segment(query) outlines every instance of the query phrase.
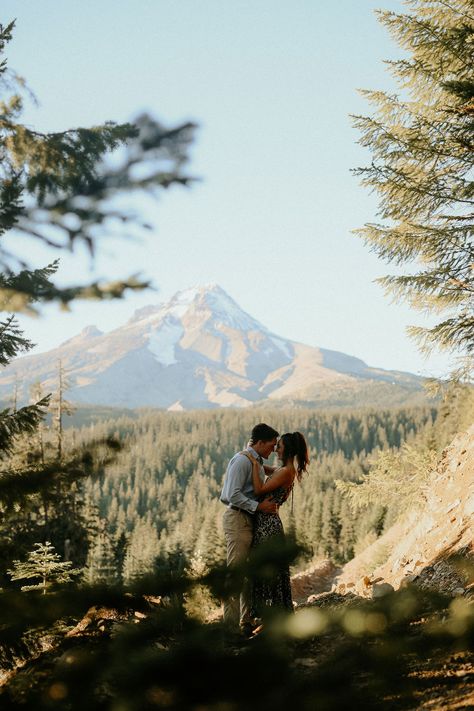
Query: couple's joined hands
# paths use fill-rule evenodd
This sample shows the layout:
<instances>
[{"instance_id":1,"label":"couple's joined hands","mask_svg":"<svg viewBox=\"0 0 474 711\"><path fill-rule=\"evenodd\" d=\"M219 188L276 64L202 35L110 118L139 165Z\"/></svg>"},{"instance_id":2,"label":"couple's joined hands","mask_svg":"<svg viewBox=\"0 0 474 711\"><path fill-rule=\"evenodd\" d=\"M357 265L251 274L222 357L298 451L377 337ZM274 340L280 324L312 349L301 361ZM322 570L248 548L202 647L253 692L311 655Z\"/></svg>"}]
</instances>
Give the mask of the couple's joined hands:
<instances>
[{"instance_id":1,"label":"couple's joined hands","mask_svg":"<svg viewBox=\"0 0 474 711\"><path fill-rule=\"evenodd\" d=\"M256 510L265 513L277 513L278 511L278 507L276 503L271 501L268 499L264 499L263 501L259 502L259 503Z\"/></svg>"}]
</instances>

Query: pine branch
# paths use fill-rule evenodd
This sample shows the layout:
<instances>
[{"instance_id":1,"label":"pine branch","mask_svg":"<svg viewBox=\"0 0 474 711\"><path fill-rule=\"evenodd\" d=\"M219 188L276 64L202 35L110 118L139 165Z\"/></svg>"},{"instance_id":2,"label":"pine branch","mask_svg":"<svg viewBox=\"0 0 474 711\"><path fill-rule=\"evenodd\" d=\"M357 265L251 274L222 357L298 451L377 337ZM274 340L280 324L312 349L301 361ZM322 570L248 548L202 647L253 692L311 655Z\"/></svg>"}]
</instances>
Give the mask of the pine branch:
<instances>
[{"instance_id":1,"label":"pine branch","mask_svg":"<svg viewBox=\"0 0 474 711\"><path fill-rule=\"evenodd\" d=\"M460 17L460 18L464 18L468 20L474 24L474 16L466 12L462 11L451 2L447 0L436 0L442 5L448 9L454 14Z\"/></svg>"},{"instance_id":2,"label":"pine branch","mask_svg":"<svg viewBox=\"0 0 474 711\"><path fill-rule=\"evenodd\" d=\"M409 51L409 57L388 64L404 92L408 91L410 99L402 101L397 95L371 91L360 92L375 106L375 117L355 116L353 121L361 133L360 144L372 150L373 158L370 166L354 171L362 178L362 183L379 194L379 213L388 225L368 224L358 232L381 257L398 264L421 260L421 267L415 275L387 277L380 280L389 292L397 298L406 298L413 307L436 313L448 308L450 316L432 329L411 329L410 333L419 339L423 349L428 341L445 349L451 340L452 349L471 353L474 244L470 208L474 203L472 132L474 124L471 117L474 89L472 77L474 28L467 4L460 2L409 2L411 14L378 11L379 18L400 46Z\"/></svg>"},{"instance_id":3,"label":"pine branch","mask_svg":"<svg viewBox=\"0 0 474 711\"><path fill-rule=\"evenodd\" d=\"M44 303L53 302L59 302L64 308L77 299L86 299L105 300L123 298L127 291L138 291L151 288L151 281L140 279L137 275L133 275L126 280L106 282L102 283L96 282L81 285L62 288L51 285L48 289L44 289L40 294L35 292L34 285L25 284L23 288L11 289L0 289L0 309L18 312L37 313L36 309L32 306L32 300Z\"/></svg>"},{"instance_id":4,"label":"pine branch","mask_svg":"<svg viewBox=\"0 0 474 711\"><path fill-rule=\"evenodd\" d=\"M432 328L425 328L413 326L408 327L408 331L411 336L419 342L422 353L429 354L437 347L445 350L458 351L462 354L465 353L470 357L470 367L474 365L473 361L474 353L474 317L472 313L464 312L457 317L445 319Z\"/></svg>"},{"instance_id":5,"label":"pine branch","mask_svg":"<svg viewBox=\"0 0 474 711\"><path fill-rule=\"evenodd\" d=\"M7 408L0 412L0 457L4 457L12 452L16 440L21 436L25 434L33 433L46 415L50 399L50 394L34 404L26 406L14 412Z\"/></svg>"},{"instance_id":6,"label":"pine branch","mask_svg":"<svg viewBox=\"0 0 474 711\"><path fill-rule=\"evenodd\" d=\"M15 357L20 353L30 350L34 345L29 339L25 338L16 321L13 315L6 319L8 320L0 321L0 366L6 366Z\"/></svg>"},{"instance_id":7,"label":"pine branch","mask_svg":"<svg viewBox=\"0 0 474 711\"><path fill-rule=\"evenodd\" d=\"M136 125L117 126L111 123L92 129L78 129L49 135L36 133L18 124L10 125L11 141L6 143L11 152L26 166L22 188L35 198L35 203L15 215L17 229L47 243L53 241L55 248L72 248L76 242L85 242L92 255L97 238L97 226L115 220L125 223L131 221L137 222L137 217L113 208L109 199L114 195L132 191L151 191L154 195L158 189L165 189L175 184L187 186L195 180L181 173L195 126L189 122L168 131L148 115L137 117ZM105 154L123 143L124 156L118 168L111 168L104 162ZM50 234L51 223L65 241L52 240ZM0 251L0 259L7 260L7 254ZM160 169L162 164L171 165L171 169Z\"/></svg>"},{"instance_id":8,"label":"pine branch","mask_svg":"<svg viewBox=\"0 0 474 711\"><path fill-rule=\"evenodd\" d=\"M42 465L24 466L18 471L13 468L0 470L0 501L4 507L11 509L15 504L20 503L28 496L40 491L46 494L62 482L71 483L78 480L93 476L115 461L117 454L121 449L120 443L112 438L94 440L89 443L87 448L71 452L59 464L56 459ZM44 399L49 401L50 396Z\"/></svg>"}]
</instances>

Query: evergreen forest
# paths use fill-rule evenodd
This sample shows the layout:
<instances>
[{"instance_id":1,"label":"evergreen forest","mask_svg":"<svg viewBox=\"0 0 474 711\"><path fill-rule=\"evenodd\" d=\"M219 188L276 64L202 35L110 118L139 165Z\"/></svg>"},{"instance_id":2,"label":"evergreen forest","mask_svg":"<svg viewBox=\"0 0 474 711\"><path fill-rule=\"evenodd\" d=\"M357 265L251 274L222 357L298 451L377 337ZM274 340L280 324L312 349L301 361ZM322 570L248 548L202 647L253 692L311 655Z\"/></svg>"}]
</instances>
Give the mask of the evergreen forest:
<instances>
[{"instance_id":1,"label":"evergreen forest","mask_svg":"<svg viewBox=\"0 0 474 711\"><path fill-rule=\"evenodd\" d=\"M86 452L93 442L114 441L120 449L109 463L104 462L92 477L56 489L52 497L30 501L25 514L20 552L16 536L15 553L25 553L38 541L50 540L66 559L85 569L87 582L132 582L136 577L153 571L155 559L179 554L184 564L198 559L208 566L223 562L225 554L221 520L224 509L219 496L227 463L234 453L245 447L253 425L260 421L270 422L281 433L297 429L305 433L310 451L311 463L309 471L281 512L286 530L293 534L304 552L299 565L305 565L312 559L326 556L339 563L349 560L356 550L381 534L390 512L384 501L374 502L361 511L354 511L348 500L335 486L335 481L358 482L366 475L379 450L395 449L433 431L437 411L433 408L341 411L302 410L227 410L174 413L151 411L64 428L62 436L65 457L70 450ZM50 427L43 425L41 446L45 457L56 456L57 428L52 420ZM31 438L29 458L35 460L38 456L39 438Z\"/></svg>"}]
</instances>

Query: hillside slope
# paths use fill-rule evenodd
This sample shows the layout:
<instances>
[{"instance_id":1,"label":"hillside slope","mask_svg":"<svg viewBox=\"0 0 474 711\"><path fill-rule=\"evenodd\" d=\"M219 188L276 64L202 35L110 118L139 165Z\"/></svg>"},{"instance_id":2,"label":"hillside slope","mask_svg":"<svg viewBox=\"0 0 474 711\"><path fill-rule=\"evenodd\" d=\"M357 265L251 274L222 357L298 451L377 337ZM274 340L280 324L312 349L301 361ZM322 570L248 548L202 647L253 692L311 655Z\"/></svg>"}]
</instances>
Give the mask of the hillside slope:
<instances>
[{"instance_id":1,"label":"hillside slope","mask_svg":"<svg viewBox=\"0 0 474 711\"><path fill-rule=\"evenodd\" d=\"M425 500L422 506L407 513L403 521L396 524L368 548L345 565L334 586L334 590L339 593L353 591L360 595L368 596L372 594L374 581L388 583L396 589L408 582L448 594L469 595L474 591L474 544L474 424L467 431L460 433L444 451L424 493ZM466 564L460 567L456 557L466 560ZM380 565L375 563L383 558L387 558Z\"/></svg>"}]
</instances>

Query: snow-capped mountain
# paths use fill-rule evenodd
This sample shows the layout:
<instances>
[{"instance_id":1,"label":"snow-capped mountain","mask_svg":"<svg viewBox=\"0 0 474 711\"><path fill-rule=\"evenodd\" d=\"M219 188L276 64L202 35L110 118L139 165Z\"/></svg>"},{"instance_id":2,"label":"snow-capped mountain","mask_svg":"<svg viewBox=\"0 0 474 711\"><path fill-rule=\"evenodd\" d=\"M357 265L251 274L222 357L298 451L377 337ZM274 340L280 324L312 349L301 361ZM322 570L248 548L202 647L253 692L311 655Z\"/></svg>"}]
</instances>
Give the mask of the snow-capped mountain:
<instances>
[{"instance_id":1,"label":"snow-capped mountain","mask_svg":"<svg viewBox=\"0 0 474 711\"><path fill-rule=\"evenodd\" d=\"M105 334L90 325L80 333L49 352L20 358L7 367L0 380L0 399L9 399L15 379L20 387L20 398L26 399L30 384L40 381L47 392L56 388L57 364L60 359L70 385L68 400L81 403L133 407L153 406L172 410L226 406L243 407L259 402L319 401L323 392L328 395L357 390L377 381L398 384L409 392L420 389L420 379L409 374L370 368L361 360L344 354L313 347L287 340L273 333L241 309L227 293L216 284L179 291L168 303L142 308L124 325Z\"/></svg>"}]
</instances>

